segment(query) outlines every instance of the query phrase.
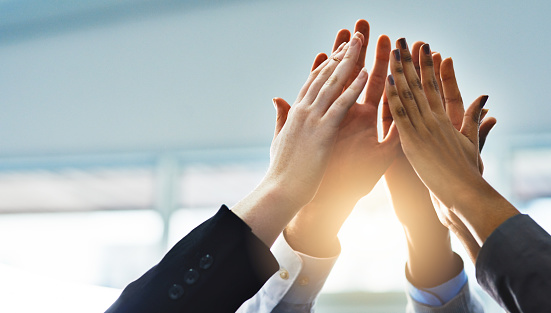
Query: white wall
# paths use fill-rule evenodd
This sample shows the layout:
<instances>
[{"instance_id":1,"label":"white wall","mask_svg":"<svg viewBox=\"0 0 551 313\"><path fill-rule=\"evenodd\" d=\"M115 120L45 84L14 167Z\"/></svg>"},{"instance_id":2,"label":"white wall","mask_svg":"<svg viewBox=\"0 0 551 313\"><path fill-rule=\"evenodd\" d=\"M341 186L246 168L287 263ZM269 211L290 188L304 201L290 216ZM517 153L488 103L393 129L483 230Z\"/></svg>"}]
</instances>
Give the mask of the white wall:
<instances>
[{"instance_id":1,"label":"white wall","mask_svg":"<svg viewBox=\"0 0 551 313\"><path fill-rule=\"evenodd\" d=\"M273 111L271 97L282 96L291 102L305 78L315 53L330 49L334 35L339 28L352 27L356 19L367 18L372 26L372 44L380 33L386 33L394 40L404 35L409 41L424 40L446 56L453 56L466 103L483 93L491 94L487 108L499 121L494 136L551 131L547 94L551 22L546 16L551 4L543 1L509 1L491 2L469 1L240 1L217 5L175 6L172 12L157 13L80 27L70 24L71 29L0 42L0 156L149 151L220 147L267 146L272 138ZM372 64L372 48L366 64Z\"/></svg>"}]
</instances>

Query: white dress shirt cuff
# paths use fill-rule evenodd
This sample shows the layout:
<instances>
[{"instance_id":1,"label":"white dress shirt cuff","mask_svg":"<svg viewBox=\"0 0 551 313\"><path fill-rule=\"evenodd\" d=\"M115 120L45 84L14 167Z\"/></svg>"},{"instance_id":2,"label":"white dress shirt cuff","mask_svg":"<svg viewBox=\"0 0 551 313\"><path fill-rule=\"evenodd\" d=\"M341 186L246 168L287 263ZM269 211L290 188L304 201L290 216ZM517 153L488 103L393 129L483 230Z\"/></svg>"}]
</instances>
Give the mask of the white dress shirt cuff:
<instances>
[{"instance_id":1,"label":"white dress shirt cuff","mask_svg":"<svg viewBox=\"0 0 551 313\"><path fill-rule=\"evenodd\" d=\"M286 290L281 301L292 304L306 304L314 302L322 288L336 261L340 253L340 245L339 248L339 254L329 258L321 258L310 256L292 249L285 239L283 234L276 241L272 248L272 252L280 265L280 269L272 278L276 278L281 285L286 285Z\"/></svg>"}]
</instances>

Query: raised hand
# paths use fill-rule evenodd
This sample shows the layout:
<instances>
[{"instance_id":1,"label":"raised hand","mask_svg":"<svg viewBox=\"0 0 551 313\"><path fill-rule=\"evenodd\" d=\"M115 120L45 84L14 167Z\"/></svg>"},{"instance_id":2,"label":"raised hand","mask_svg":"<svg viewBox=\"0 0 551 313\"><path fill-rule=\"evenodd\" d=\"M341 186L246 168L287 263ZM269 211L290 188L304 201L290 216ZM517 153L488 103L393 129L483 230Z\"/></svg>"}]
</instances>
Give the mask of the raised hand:
<instances>
[{"instance_id":1,"label":"raised hand","mask_svg":"<svg viewBox=\"0 0 551 313\"><path fill-rule=\"evenodd\" d=\"M479 122L487 96L481 96L467 109L462 119L460 130L456 129L450 117L454 119L453 114L446 113L435 75L434 62L428 43L420 47L419 57L421 80L415 72L406 70L407 62L402 62L401 50L394 50L390 68L393 75L389 76L386 87L390 111L399 131L403 151L419 177L431 192L431 196L435 198L437 212L441 221L449 226L460 226L461 222L466 230L470 232L480 246L491 231L501 223L507 214L499 216L494 215L495 220L480 219L479 206L472 207L473 195L483 190L494 195L498 194L482 179L479 152ZM510 213L514 213L516 209L503 199L499 201ZM453 90L448 94L454 94Z\"/></svg>"},{"instance_id":2,"label":"raised hand","mask_svg":"<svg viewBox=\"0 0 551 313\"><path fill-rule=\"evenodd\" d=\"M338 252L337 233L359 199L369 193L391 163L399 149L397 132L392 132L380 143L378 139L377 126L377 113L384 87L388 64L388 54L390 50L390 40L386 35L378 38L374 65L361 101L354 103L339 127L338 136L320 187L313 200L300 211L286 229L287 238L292 246L302 252L317 256L323 256L334 255ZM347 84L351 83L353 77L364 65L364 58L367 46L367 40L362 47L360 54ZM356 24L356 31L362 32L367 39L369 36L369 24L364 20L359 20ZM349 35L348 30L341 30L337 35L334 47L338 47ZM325 58L321 53L316 59L313 68Z\"/></svg>"},{"instance_id":3,"label":"raised hand","mask_svg":"<svg viewBox=\"0 0 551 313\"><path fill-rule=\"evenodd\" d=\"M300 208L311 201L317 191L331 155L338 133L339 126L367 83L367 71L361 71L347 89L343 90L353 72L362 48L363 38L362 33L356 33L349 44L343 45L317 68L311 73L288 114L284 124L277 133L272 143L270 167L262 182L254 191L231 209L250 226L255 234L267 245L271 245L277 236Z\"/></svg>"}]
</instances>

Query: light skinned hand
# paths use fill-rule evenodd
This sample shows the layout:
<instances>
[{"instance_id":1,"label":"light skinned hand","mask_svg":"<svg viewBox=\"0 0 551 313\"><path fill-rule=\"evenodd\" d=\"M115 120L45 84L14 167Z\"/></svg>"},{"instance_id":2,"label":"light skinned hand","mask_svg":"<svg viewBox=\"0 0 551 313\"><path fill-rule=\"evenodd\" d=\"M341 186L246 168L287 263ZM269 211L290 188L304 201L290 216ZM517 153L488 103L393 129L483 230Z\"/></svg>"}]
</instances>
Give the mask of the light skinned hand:
<instances>
[{"instance_id":1,"label":"light skinned hand","mask_svg":"<svg viewBox=\"0 0 551 313\"><path fill-rule=\"evenodd\" d=\"M349 43L336 50L332 57L323 62L316 70L312 71L287 116L285 123L272 142L270 153L270 165L266 175L258 187L248 196L233 207L233 212L249 225L254 233L265 243L270 246L278 235L300 208L312 200L321 182L337 137L339 126L367 83L367 72L361 70L350 86L343 93L342 91L355 67L363 42L363 36L358 32Z\"/></svg>"},{"instance_id":2,"label":"light skinned hand","mask_svg":"<svg viewBox=\"0 0 551 313\"><path fill-rule=\"evenodd\" d=\"M338 253L337 233L359 199L369 193L395 157L399 149L397 130L391 133L380 143L378 139L377 126L377 113L384 87L388 65L388 55L390 51L390 39L384 35L379 37L376 48L374 65L362 98L359 102L354 103L339 127L337 139L321 184L313 200L298 213L285 230L286 238L294 249L315 256L332 256ZM350 85L355 75L364 67L367 43L366 39L351 75L346 85ZM355 30L362 33L365 38L369 38L369 24L364 20L358 20L355 26ZM336 37L334 48L346 41L350 36L349 30L340 30ZM279 103L278 120L284 122L285 103ZM319 54L314 62L313 69L325 58L323 54Z\"/></svg>"},{"instance_id":3,"label":"light skinned hand","mask_svg":"<svg viewBox=\"0 0 551 313\"><path fill-rule=\"evenodd\" d=\"M436 209L440 219L444 223L459 224L453 220L458 218L481 246L485 239L503 220L505 214L494 220L487 220L480 217L488 212L480 211L480 206L473 205L473 195L485 190L497 199L495 190L485 182L480 173L481 166L479 155L479 135L478 131L480 118L487 96L482 96L475 100L464 114L459 131L455 128L444 108L435 75L433 58L428 44L423 44L420 49L419 55L421 79L405 71L399 49L393 51L390 68L392 74L387 80L386 87L390 110L394 121L399 131L403 150L418 176L429 189L439 205ZM512 213L511 206L500 201L509 213Z\"/></svg>"}]
</instances>

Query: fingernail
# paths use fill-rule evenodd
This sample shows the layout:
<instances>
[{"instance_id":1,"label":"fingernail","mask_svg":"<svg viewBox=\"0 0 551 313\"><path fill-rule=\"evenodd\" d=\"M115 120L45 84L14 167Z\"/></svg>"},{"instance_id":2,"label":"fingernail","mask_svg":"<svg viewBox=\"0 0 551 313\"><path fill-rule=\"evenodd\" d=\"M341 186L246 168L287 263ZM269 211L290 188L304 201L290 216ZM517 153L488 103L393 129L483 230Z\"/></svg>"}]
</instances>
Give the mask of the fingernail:
<instances>
[{"instance_id":1,"label":"fingernail","mask_svg":"<svg viewBox=\"0 0 551 313\"><path fill-rule=\"evenodd\" d=\"M367 70L364 66L364 69L363 67L359 75L359 78L365 78L363 77L367 76Z\"/></svg>"},{"instance_id":2,"label":"fingernail","mask_svg":"<svg viewBox=\"0 0 551 313\"><path fill-rule=\"evenodd\" d=\"M407 43L405 38L400 38L398 41L401 47L401 49L405 49L404 50L408 48Z\"/></svg>"},{"instance_id":3,"label":"fingernail","mask_svg":"<svg viewBox=\"0 0 551 313\"><path fill-rule=\"evenodd\" d=\"M395 82L392 74L388 76L388 80L391 86L392 84L394 87L395 83Z\"/></svg>"},{"instance_id":4,"label":"fingernail","mask_svg":"<svg viewBox=\"0 0 551 313\"><path fill-rule=\"evenodd\" d=\"M423 50L426 55L430 55L431 54L430 52L430 48L429 44L424 44L422 48L423 48Z\"/></svg>"},{"instance_id":5,"label":"fingernail","mask_svg":"<svg viewBox=\"0 0 551 313\"><path fill-rule=\"evenodd\" d=\"M480 107L483 108L487 101L489 96L488 95L484 95L486 96L483 96L480 102Z\"/></svg>"},{"instance_id":6,"label":"fingernail","mask_svg":"<svg viewBox=\"0 0 551 313\"><path fill-rule=\"evenodd\" d=\"M394 49L396 50L393 50L393 53L396 61L400 61L401 59L400 55L400 51L398 49Z\"/></svg>"},{"instance_id":7,"label":"fingernail","mask_svg":"<svg viewBox=\"0 0 551 313\"><path fill-rule=\"evenodd\" d=\"M277 109L276 101L274 100L277 98L273 98L272 101L275 108Z\"/></svg>"},{"instance_id":8,"label":"fingernail","mask_svg":"<svg viewBox=\"0 0 551 313\"><path fill-rule=\"evenodd\" d=\"M356 34L358 33L356 33L351 41L351 47L356 45L360 40L360 37Z\"/></svg>"}]
</instances>

